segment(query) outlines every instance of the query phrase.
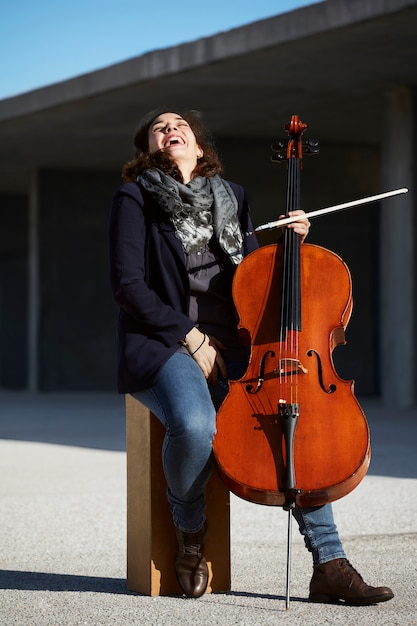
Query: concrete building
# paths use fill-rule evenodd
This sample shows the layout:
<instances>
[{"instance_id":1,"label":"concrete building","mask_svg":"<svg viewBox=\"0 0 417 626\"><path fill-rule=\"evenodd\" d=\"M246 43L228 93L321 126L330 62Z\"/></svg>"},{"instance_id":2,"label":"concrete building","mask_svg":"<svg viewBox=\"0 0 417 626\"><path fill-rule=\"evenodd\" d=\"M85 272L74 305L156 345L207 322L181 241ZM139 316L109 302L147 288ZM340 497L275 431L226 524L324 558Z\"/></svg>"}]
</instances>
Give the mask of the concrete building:
<instances>
[{"instance_id":1,"label":"concrete building","mask_svg":"<svg viewBox=\"0 0 417 626\"><path fill-rule=\"evenodd\" d=\"M415 177L417 54L417 0L329 0L189 43L157 51L70 80L0 101L0 209L2 220L0 235L0 387L8 389L57 390L102 390L115 388L114 346L116 311L108 285L106 227L111 198L120 181L121 165L133 155L132 138L141 115L161 104L200 110L212 131L225 164L225 176L243 184L248 192L256 225L276 218L285 204L285 167L270 162L270 142L286 137L283 127L294 113L309 125L305 135L320 140L320 155L305 159L302 175L302 207L310 210L405 186L410 192L391 200L315 219L309 239L340 254L352 272L355 308L346 332L347 346L334 350L336 369L343 378L355 378L357 395L380 396L386 406L404 407L416 404L416 334L414 330L415 289Z\"/></svg>"}]
</instances>

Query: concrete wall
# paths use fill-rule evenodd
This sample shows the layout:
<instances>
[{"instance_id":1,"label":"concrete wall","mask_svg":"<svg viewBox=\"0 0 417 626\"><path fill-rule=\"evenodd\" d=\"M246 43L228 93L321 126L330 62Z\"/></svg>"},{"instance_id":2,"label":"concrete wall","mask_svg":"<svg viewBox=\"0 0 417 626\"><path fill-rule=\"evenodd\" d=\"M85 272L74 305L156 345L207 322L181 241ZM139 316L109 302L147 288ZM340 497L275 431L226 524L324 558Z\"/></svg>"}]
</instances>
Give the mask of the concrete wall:
<instances>
[{"instance_id":1,"label":"concrete wall","mask_svg":"<svg viewBox=\"0 0 417 626\"><path fill-rule=\"evenodd\" d=\"M114 345L116 309L110 294L108 274L106 229L111 197L119 183L120 175L103 172L82 172L40 171L39 178L39 251L40 272L39 367L38 382L40 390L94 390L115 389Z\"/></svg>"},{"instance_id":2,"label":"concrete wall","mask_svg":"<svg viewBox=\"0 0 417 626\"><path fill-rule=\"evenodd\" d=\"M0 209L2 216L2 224L0 230L0 387L11 389L24 389L27 385L27 281L28 276L27 267L28 238L27 197L23 196L1 195L0 200Z\"/></svg>"}]
</instances>

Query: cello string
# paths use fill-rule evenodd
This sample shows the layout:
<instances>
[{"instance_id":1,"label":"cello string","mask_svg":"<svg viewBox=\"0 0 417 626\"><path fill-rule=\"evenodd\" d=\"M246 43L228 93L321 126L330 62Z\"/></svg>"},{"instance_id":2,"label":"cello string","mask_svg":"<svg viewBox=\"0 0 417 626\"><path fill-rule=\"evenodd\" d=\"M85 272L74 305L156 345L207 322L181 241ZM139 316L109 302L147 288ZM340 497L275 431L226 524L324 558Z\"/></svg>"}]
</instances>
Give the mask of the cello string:
<instances>
[{"instance_id":1,"label":"cello string","mask_svg":"<svg viewBox=\"0 0 417 626\"><path fill-rule=\"evenodd\" d=\"M293 283L294 313L294 333L295 347L294 351L295 365L295 382L294 386L295 392L294 402L298 404L298 393L299 371L298 366L299 358L300 334L299 336L301 318L300 303L300 291L301 287L300 282L300 237L297 233L293 232L294 250L294 279ZM296 180L294 185L295 195L294 209L300 209L300 184L301 158L297 157L294 167ZM302 141L299 136L298 141Z\"/></svg>"},{"instance_id":2,"label":"cello string","mask_svg":"<svg viewBox=\"0 0 417 626\"><path fill-rule=\"evenodd\" d=\"M287 358L285 366L288 370L288 376L287 380L288 384L287 396L286 399L288 403L292 403L292 369L290 360L292 356L292 327L291 318L292 320L291 310L293 295L293 293L291 281L293 269L292 265L293 263L293 241L291 229L288 229L287 238L288 243L287 248L288 261L287 286L286 308L287 322L286 326L287 330L286 341L286 358ZM294 199L294 162L293 158L290 158L289 163L289 173L288 177L289 185L288 194L287 215L292 210Z\"/></svg>"},{"instance_id":3,"label":"cello string","mask_svg":"<svg viewBox=\"0 0 417 626\"><path fill-rule=\"evenodd\" d=\"M301 321L300 282L300 237L291 229L286 229L284 233L284 243L282 277L280 344L279 351L279 366L282 371L280 378L280 398L288 403L298 403L298 391L299 333ZM300 179L301 159L297 157L288 158L287 195L286 216L290 211L300 209Z\"/></svg>"},{"instance_id":4,"label":"cello string","mask_svg":"<svg viewBox=\"0 0 417 626\"><path fill-rule=\"evenodd\" d=\"M293 279L292 283L293 293L293 355L295 366L291 369L294 373L293 388L293 402L297 404L298 398L298 387L299 375L298 370L299 348L299 336L298 332L299 326L299 297L300 287L299 258L300 254L299 239L299 235L293 231L292 235L293 243ZM298 210L300 202L300 159L296 157L294 165L294 203L293 208Z\"/></svg>"},{"instance_id":5,"label":"cello string","mask_svg":"<svg viewBox=\"0 0 417 626\"><path fill-rule=\"evenodd\" d=\"M288 262L287 285L287 300L286 304L287 312L287 356L290 360L287 361L289 369L289 389L288 402L294 403L294 369L292 365L294 356L294 325L295 321L294 316L295 312L294 307L294 284L295 272L294 235L293 231L289 228L288 239L289 240L288 253L289 257ZM296 197L297 176L296 159L290 158L290 187L288 212L294 209Z\"/></svg>"},{"instance_id":6,"label":"cello string","mask_svg":"<svg viewBox=\"0 0 417 626\"><path fill-rule=\"evenodd\" d=\"M288 234L288 271L286 276L288 297L286 301L287 307L287 328L288 332L287 347L287 351L289 371L289 388L290 392L289 399L290 403L297 403L298 399L298 377L299 347L300 307L300 242L298 234L291 230ZM300 160L298 157L290 159L289 168L289 191L288 195L289 199L287 212L300 208Z\"/></svg>"},{"instance_id":7,"label":"cello string","mask_svg":"<svg viewBox=\"0 0 417 626\"><path fill-rule=\"evenodd\" d=\"M288 296L288 249L290 244L289 235L289 229L284 230L283 258L281 294L280 329L279 346L279 358L278 365L280 372L280 400L287 401L287 383L285 359L286 355L286 343L288 336L288 315L286 303ZM291 188L291 164L289 161L288 166L286 203L286 215L288 215L290 200L289 196Z\"/></svg>"},{"instance_id":8,"label":"cello string","mask_svg":"<svg viewBox=\"0 0 417 626\"><path fill-rule=\"evenodd\" d=\"M285 373L283 370L283 363L285 331L286 320L285 317L285 297L286 275L286 256L287 240L286 233L284 233L282 268L281 274L282 274L281 292L280 315L279 344L278 367L280 373L279 380L279 400L284 400L284 388L285 378L284 380ZM288 176L287 178L287 191L288 189Z\"/></svg>"},{"instance_id":9,"label":"cello string","mask_svg":"<svg viewBox=\"0 0 417 626\"><path fill-rule=\"evenodd\" d=\"M290 269L288 277L288 290L289 298L287 303L288 315L288 356L290 360L293 355L293 294L294 259L293 248L293 237L292 230L290 229L288 237L290 242L289 249L289 265ZM294 160L292 157L290 161L291 177L290 201L290 205L287 211L291 211L294 205L294 191L295 175ZM291 404L293 401L293 375L292 360L288 361L289 367L289 395L288 400Z\"/></svg>"}]
</instances>

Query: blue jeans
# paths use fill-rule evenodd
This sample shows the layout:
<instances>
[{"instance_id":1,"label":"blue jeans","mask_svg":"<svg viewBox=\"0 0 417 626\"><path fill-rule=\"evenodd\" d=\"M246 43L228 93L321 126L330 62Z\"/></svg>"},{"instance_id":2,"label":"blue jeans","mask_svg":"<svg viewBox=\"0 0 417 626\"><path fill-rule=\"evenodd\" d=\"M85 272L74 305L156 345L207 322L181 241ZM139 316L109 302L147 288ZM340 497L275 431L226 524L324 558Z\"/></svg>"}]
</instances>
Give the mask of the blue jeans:
<instances>
[{"instance_id":1,"label":"blue jeans","mask_svg":"<svg viewBox=\"0 0 417 626\"><path fill-rule=\"evenodd\" d=\"M187 354L178 351L169 359L160 372L157 382L150 388L132 395L154 413L166 428L166 434L163 445L162 456L164 471L168 487L168 498L175 526L183 531L195 532L201 529L205 521L205 489L213 467L213 457L212 446L216 425L216 411L225 397L228 389L227 380L221 378L216 386L208 386L201 370L195 361ZM295 507L293 513L308 550L312 553L314 566L338 558L346 557L334 522L331 504L318 507L306 508ZM228 362L229 378L239 379L243 374L246 366L241 363Z\"/></svg>"}]
</instances>

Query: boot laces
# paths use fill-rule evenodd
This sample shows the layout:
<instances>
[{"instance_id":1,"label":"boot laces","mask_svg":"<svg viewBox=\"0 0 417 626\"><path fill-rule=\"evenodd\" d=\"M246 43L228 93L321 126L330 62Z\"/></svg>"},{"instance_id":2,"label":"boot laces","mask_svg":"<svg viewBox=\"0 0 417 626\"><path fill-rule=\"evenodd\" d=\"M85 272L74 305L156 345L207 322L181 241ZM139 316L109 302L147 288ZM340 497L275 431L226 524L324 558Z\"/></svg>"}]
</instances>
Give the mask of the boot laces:
<instances>
[{"instance_id":1,"label":"boot laces","mask_svg":"<svg viewBox=\"0 0 417 626\"><path fill-rule=\"evenodd\" d=\"M186 543L184 542L183 550L184 554L186 554L196 556L200 556L201 551L201 547L199 543Z\"/></svg>"},{"instance_id":2,"label":"boot laces","mask_svg":"<svg viewBox=\"0 0 417 626\"><path fill-rule=\"evenodd\" d=\"M341 562L341 567L346 570L350 577L349 586L350 587L351 587L354 581L355 577L358 577L363 584L365 582L360 574L352 565L347 559L343 559Z\"/></svg>"}]
</instances>

